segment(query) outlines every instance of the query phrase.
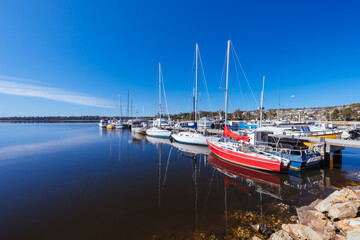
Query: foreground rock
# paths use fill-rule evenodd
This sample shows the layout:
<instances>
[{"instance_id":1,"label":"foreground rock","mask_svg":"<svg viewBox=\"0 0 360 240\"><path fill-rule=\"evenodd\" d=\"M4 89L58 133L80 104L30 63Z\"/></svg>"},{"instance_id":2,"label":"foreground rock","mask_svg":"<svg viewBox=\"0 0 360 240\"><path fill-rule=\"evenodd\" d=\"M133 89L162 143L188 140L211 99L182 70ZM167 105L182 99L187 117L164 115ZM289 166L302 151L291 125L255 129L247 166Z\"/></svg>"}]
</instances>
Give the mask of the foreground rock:
<instances>
[{"instance_id":1,"label":"foreground rock","mask_svg":"<svg viewBox=\"0 0 360 240\"><path fill-rule=\"evenodd\" d=\"M310 239L315 240L322 240L322 237L316 232L311 228L307 226L300 224L283 224L282 227L282 229L288 233L293 239L306 240Z\"/></svg>"},{"instance_id":2,"label":"foreground rock","mask_svg":"<svg viewBox=\"0 0 360 240\"><path fill-rule=\"evenodd\" d=\"M305 206L300 208L299 209L298 207L297 212L299 219L300 224L310 227L313 230L323 239L330 239L334 237L335 237L336 231L335 227L329 219L322 213L317 211L315 208Z\"/></svg>"},{"instance_id":3,"label":"foreground rock","mask_svg":"<svg viewBox=\"0 0 360 240\"><path fill-rule=\"evenodd\" d=\"M286 232L287 231L281 230L276 232L270 236L269 240L290 240L294 239Z\"/></svg>"},{"instance_id":4,"label":"foreground rock","mask_svg":"<svg viewBox=\"0 0 360 240\"><path fill-rule=\"evenodd\" d=\"M297 213L299 221L299 224L283 224L281 230L272 234L269 239L273 240L284 239L291 239L302 240L309 239L316 240L325 239L340 240L347 239L351 240L360 239L360 214L359 210L360 204L360 186L355 187L351 187L336 191L323 200L318 199L308 206L301 207L297 209Z\"/></svg>"},{"instance_id":5,"label":"foreground rock","mask_svg":"<svg viewBox=\"0 0 360 240\"><path fill-rule=\"evenodd\" d=\"M336 191L334 192L325 199L317 204L314 208L320 212L327 212L336 204L348 202L353 202L358 208L360 205L360 195L359 195L354 191L348 188L345 188L340 191Z\"/></svg>"},{"instance_id":6,"label":"foreground rock","mask_svg":"<svg viewBox=\"0 0 360 240\"><path fill-rule=\"evenodd\" d=\"M352 202L343 202L345 203L340 203L336 204L330 208L328 212L328 216L332 219L341 219L352 218L356 217L356 216L358 212L358 206L356 203Z\"/></svg>"},{"instance_id":7,"label":"foreground rock","mask_svg":"<svg viewBox=\"0 0 360 240\"><path fill-rule=\"evenodd\" d=\"M356 218L350 219L347 219L336 222L336 227L340 230L342 235L346 237L346 239L352 240L359 239L360 239L360 217Z\"/></svg>"}]
</instances>

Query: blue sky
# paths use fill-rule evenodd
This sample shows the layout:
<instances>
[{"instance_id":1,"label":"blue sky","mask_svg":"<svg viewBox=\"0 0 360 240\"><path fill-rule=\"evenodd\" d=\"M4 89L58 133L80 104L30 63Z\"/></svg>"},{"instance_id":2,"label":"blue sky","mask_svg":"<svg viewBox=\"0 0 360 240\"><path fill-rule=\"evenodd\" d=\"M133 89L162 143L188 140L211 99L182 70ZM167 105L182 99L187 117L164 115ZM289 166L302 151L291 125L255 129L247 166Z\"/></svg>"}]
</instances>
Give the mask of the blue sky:
<instances>
[{"instance_id":1,"label":"blue sky","mask_svg":"<svg viewBox=\"0 0 360 240\"><path fill-rule=\"evenodd\" d=\"M330 106L360 102L360 19L358 15L360 4L356 1L157 1L15 1L0 2L0 103L0 116L69 115L118 115L118 95L121 94L123 108L126 108L128 88L133 102L133 115L142 113L144 105L145 115L154 115L157 109L158 89L157 81L158 61L162 63L165 86L170 113L186 112L192 109L191 99L194 83L193 61L196 41L198 42L212 105L211 109L202 79L199 83L200 98L199 110L224 109L224 90L219 90L223 72L227 40L231 39L256 98L260 102L262 75L266 75L265 90L265 108L277 108L280 93L281 107L292 106L291 95L295 95L294 107ZM242 74L240 80L245 102L242 101L235 69L231 62L229 87L234 89L229 95L229 110L257 108Z\"/></svg>"}]
</instances>

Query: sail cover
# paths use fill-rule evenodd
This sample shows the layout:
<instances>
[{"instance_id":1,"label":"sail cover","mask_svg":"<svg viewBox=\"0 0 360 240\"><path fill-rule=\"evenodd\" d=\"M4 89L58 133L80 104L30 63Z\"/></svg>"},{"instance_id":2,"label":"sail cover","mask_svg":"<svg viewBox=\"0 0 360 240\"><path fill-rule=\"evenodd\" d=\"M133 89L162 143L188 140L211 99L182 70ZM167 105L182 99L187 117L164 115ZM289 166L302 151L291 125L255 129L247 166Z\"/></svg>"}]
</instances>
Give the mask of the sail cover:
<instances>
[{"instance_id":1,"label":"sail cover","mask_svg":"<svg viewBox=\"0 0 360 240\"><path fill-rule=\"evenodd\" d=\"M223 135L223 137L230 137L235 140L239 141L242 140L248 142L250 141L250 138L247 136L241 136L236 134L231 131L227 125L225 125Z\"/></svg>"}]
</instances>

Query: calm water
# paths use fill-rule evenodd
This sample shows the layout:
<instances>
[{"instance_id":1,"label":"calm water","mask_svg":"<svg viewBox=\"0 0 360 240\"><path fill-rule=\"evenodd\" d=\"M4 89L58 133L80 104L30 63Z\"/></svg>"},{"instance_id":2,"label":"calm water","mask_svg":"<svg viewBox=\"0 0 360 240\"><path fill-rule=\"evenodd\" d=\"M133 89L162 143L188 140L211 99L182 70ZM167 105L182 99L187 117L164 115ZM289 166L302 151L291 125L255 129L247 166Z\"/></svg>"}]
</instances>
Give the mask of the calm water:
<instances>
[{"instance_id":1,"label":"calm water","mask_svg":"<svg viewBox=\"0 0 360 240\"><path fill-rule=\"evenodd\" d=\"M208 149L171 143L169 140L132 136L128 130L101 130L94 123L58 124L22 124L0 123L0 239L152 239L153 235L170 236L179 233L189 234L200 231L227 231L227 218L223 212L240 209L267 212L261 207L265 204L275 204L281 202L295 206L304 205L341 187L359 180L357 174L360 170L360 151L356 149L344 149L341 164L336 164L334 170L326 167L306 171L302 173L282 174L273 174L236 167L225 164L212 155L208 156Z\"/></svg>"}]
</instances>

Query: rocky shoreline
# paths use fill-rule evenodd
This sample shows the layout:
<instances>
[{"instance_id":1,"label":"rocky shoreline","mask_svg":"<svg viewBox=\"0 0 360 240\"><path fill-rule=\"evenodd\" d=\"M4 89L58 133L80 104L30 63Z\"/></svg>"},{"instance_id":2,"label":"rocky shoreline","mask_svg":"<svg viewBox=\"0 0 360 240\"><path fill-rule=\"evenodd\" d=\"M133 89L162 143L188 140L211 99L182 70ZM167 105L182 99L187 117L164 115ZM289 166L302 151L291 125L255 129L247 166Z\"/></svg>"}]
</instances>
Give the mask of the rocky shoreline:
<instances>
[{"instance_id":1,"label":"rocky shoreline","mask_svg":"<svg viewBox=\"0 0 360 240\"><path fill-rule=\"evenodd\" d=\"M324 199L317 199L308 206L297 208L297 219L295 224L282 224L282 229L273 233L266 226L259 224L254 225L253 228L263 234L268 233L269 239L272 240L294 240L302 240L309 239L313 240L322 239L331 239L338 240L347 239L351 240L360 239L360 214L359 210L360 204L360 186L350 186L334 192ZM251 239L260 239L259 237L255 236Z\"/></svg>"}]
</instances>

